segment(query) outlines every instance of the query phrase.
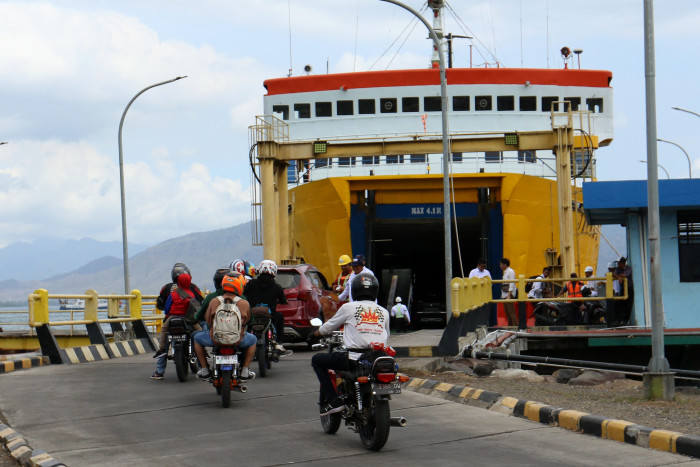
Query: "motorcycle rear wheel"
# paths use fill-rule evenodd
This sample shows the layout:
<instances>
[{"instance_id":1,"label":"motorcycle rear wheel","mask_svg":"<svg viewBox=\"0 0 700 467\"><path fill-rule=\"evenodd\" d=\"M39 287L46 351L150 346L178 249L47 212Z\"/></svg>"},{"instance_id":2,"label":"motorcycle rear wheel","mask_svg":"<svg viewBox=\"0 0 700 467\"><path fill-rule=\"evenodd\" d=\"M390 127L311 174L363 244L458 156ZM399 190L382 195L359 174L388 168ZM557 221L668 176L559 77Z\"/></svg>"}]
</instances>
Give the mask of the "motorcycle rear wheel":
<instances>
[{"instance_id":1,"label":"motorcycle rear wheel","mask_svg":"<svg viewBox=\"0 0 700 467\"><path fill-rule=\"evenodd\" d=\"M221 393L222 407L227 408L230 406L231 398L231 382L232 370L227 370L223 371L222 378Z\"/></svg>"},{"instance_id":2,"label":"motorcycle rear wheel","mask_svg":"<svg viewBox=\"0 0 700 467\"><path fill-rule=\"evenodd\" d=\"M179 381L183 382L187 380L189 367L188 356L184 346L179 346L174 349L174 354L173 358L175 363L176 371Z\"/></svg>"},{"instance_id":3,"label":"motorcycle rear wheel","mask_svg":"<svg viewBox=\"0 0 700 467\"><path fill-rule=\"evenodd\" d=\"M385 445L388 439L390 428L390 413L389 402L386 400L377 400L373 397L369 397L370 405L370 419L366 425L359 424L359 434L364 447L369 450L378 451Z\"/></svg>"}]
</instances>

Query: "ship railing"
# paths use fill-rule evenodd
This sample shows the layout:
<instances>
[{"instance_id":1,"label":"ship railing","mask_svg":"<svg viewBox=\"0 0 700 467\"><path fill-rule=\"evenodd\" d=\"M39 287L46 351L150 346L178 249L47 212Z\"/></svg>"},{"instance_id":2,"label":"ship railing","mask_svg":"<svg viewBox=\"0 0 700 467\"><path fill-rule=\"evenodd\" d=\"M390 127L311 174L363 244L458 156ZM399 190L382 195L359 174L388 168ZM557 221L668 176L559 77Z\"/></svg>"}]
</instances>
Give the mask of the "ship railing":
<instances>
[{"instance_id":1,"label":"ship railing","mask_svg":"<svg viewBox=\"0 0 700 467\"><path fill-rule=\"evenodd\" d=\"M614 301L624 300L628 299L628 279L621 280L621 295L614 295L613 280L612 273L608 272L605 276L597 277L576 278L576 281L585 283L589 281L596 282L605 281L605 295L598 296L572 297L529 298L525 289L527 283L542 282L560 284L564 284L572 279L556 278L525 278L524 274L513 280L482 278L453 278L451 282L452 298L452 307L451 314L453 318L458 318L463 315L470 314L481 324L488 324L488 316L491 303L517 303L519 310L519 327L524 330L527 326L526 311L526 303L553 302L572 302L605 301L609 304ZM495 284L500 295L501 284L516 283L517 294L516 298L510 299L493 298Z\"/></svg>"},{"instance_id":2,"label":"ship railing","mask_svg":"<svg viewBox=\"0 0 700 467\"><path fill-rule=\"evenodd\" d=\"M138 290L134 290L129 294L120 295L116 294L102 295L91 289L82 294L50 294L44 289L38 289L28 295L28 324L36 333L43 354L49 357L52 363L63 363L65 352L59 347L57 339L58 334L53 331L55 327L70 327L69 337L75 336L74 326L85 325L90 344L103 344L108 355L111 351L102 324L108 324L115 335L130 335L155 351L154 345L149 332L149 328L159 332L164 316L155 309L155 295L144 295ZM50 309L50 300L79 299L84 300L85 306L83 310L62 310ZM99 316L98 299L105 299L109 302L105 318ZM51 313L69 314L70 319L52 319ZM123 324L130 328L125 334ZM121 302L129 306L122 308Z\"/></svg>"}]
</instances>

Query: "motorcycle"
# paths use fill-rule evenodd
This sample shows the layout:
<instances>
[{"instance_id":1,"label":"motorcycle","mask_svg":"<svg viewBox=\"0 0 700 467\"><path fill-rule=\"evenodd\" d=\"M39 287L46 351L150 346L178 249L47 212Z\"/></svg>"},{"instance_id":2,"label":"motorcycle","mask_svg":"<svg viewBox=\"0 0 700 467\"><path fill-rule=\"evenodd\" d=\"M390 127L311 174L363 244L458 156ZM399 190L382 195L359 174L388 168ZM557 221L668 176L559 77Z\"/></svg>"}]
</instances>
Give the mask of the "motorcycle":
<instances>
[{"instance_id":1,"label":"motorcycle","mask_svg":"<svg viewBox=\"0 0 700 467\"><path fill-rule=\"evenodd\" d=\"M240 354L236 346L226 346L216 345L213 350L213 372L211 381L216 390L217 394L221 396L222 407L226 408L230 406L232 390L244 393L248 390L245 385L240 384L240 373L241 367L239 361Z\"/></svg>"},{"instance_id":2,"label":"motorcycle","mask_svg":"<svg viewBox=\"0 0 700 467\"><path fill-rule=\"evenodd\" d=\"M556 326L579 325L606 325L605 310L599 301L585 301L582 308L581 302L541 302L536 306L534 311L535 321L535 326Z\"/></svg>"},{"instance_id":3,"label":"motorcycle","mask_svg":"<svg viewBox=\"0 0 700 467\"><path fill-rule=\"evenodd\" d=\"M377 349L364 352L358 361L356 367L348 371L340 371L328 370L338 395L344 402L343 411L320 416L321 424L325 433L332 434L337 432L343 419L348 427L358 434L365 448L374 451L379 451L387 442L391 426L405 427L408 421L403 417L391 417L389 404L392 394L401 394L401 384L409 379L407 375L398 374L398 366L394 358L386 353L386 349ZM313 344L312 349L317 350L328 348L330 352L346 352L343 341L343 331L334 331L332 335L321 339L318 344ZM320 327L321 321L315 317L310 324Z\"/></svg>"},{"instance_id":4,"label":"motorcycle","mask_svg":"<svg viewBox=\"0 0 700 467\"><path fill-rule=\"evenodd\" d=\"M276 345L270 313L267 305L257 305L250 310L253 317L252 323L248 327L249 332L255 335L257 339L255 359L257 360L258 364L259 373L261 377L267 377L267 370L271 369L272 362L279 362L279 354L275 347Z\"/></svg>"},{"instance_id":5,"label":"motorcycle","mask_svg":"<svg viewBox=\"0 0 700 467\"><path fill-rule=\"evenodd\" d=\"M186 322L184 317L172 316L169 322L169 335L168 333L169 348L168 359L174 361L175 366L178 379L182 382L187 381L189 368L195 374L198 368L196 364L197 360L194 352L193 341L191 334L191 328Z\"/></svg>"}]
</instances>

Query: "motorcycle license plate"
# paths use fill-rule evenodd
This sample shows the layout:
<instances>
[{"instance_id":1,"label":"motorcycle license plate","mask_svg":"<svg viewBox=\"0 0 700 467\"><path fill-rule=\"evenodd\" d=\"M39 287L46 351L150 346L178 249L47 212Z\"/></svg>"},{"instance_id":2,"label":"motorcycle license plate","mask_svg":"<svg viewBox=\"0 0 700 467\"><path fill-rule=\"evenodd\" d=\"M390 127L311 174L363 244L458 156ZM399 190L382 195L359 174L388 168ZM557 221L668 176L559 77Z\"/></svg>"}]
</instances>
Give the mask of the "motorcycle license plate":
<instances>
[{"instance_id":1,"label":"motorcycle license plate","mask_svg":"<svg viewBox=\"0 0 700 467\"><path fill-rule=\"evenodd\" d=\"M173 341L185 341L187 336L185 335L173 335L172 338Z\"/></svg>"},{"instance_id":2,"label":"motorcycle license plate","mask_svg":"<svg viewBox=\"0 0 700 467\"><path fill-rule=\"evenodd\" d=\"M373 393L378 395L389 394L401 394L401 382L393 382L391 383L372 383L372 389Z\"/></svg>"},{"instance_id":3,"label":"motorcycle license plate","mask_svg":"<svg viewBox=\"0 0 700 467\"><path fill-rule=\"evenodd\" d=\"M237 364L238 360L237 355L217 355L215 361L216 365L230 365Z\"/></svg>"}]
</instances>

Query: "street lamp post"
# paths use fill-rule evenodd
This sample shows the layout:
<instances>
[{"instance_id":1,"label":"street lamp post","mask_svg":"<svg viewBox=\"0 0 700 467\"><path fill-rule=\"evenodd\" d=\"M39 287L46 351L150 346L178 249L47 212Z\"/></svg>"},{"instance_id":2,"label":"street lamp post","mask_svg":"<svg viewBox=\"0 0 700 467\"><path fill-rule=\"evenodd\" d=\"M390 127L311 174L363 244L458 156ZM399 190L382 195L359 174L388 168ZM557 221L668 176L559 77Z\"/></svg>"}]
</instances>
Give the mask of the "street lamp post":
<instances>
[{"instance_id":1,"label":"street lamp post","mask_svg":"<svg viewBox=\"0 0 700 467\"><path fill-rule=\"evenodd\" d=\"M129 272L128 259L128 245L127 238L126 215L124 182L123 161L122 138L122 130L126 114L133 102L144 92L152 88L166 84L185 78L187 76L180 76L173 79L157 83L147 87L138 92L129 102L125 108L120 121L118 135L119 162L120 178L121 204L122 229L123 245L124 292L124 294L130 294ZM127 308L129 302L127 300Z\"/></svg>"},{"instance_id":2,"label":"street lamp post","mask_svg":"<svg viewBox=\"0 0 700 467\"><path fill-rule=\"evenodd\" d=\"M441 88L442 125L443 159L443 204L444 226L444 235L445 249L444 253L445 269L445 290L446 294L445 303L447 320L449 320L452 313L451 288L452 270L451 220L450 204L449 175L449 164L450 160L449 145L449 136L447 110L447 89L444 52L440 40L432 26L414 9L396 0L380 0L402 7L418 18L427 28L434 45L438 52L439 56L439 68Z\"/></svg>"},{"instance_id":3,"label":"street lamp post","mask_svg":"<svg viewBox=\"0 0 700 467\"><path fill-rule=\"evenodd\" d=\"M689 110L677 107L672 107L672 109L677 110L695 115L695 116L700 117L700 114L697 113Z\"/></svg>"},{"instance_id":4,"label":"street lamp post","mask_svg":"<svg viewBox=\"0 0 700 467\"><path fill-rule=\"evenodd\" d=\"M669 173L662 165L657 163L657 166L663 170L666 174L667 175L667 179L670 179L670 177ZM638 162L645 163L646 165L647 161L645 160L641 160Z\"/></svg>"},{"instance_id":5,"label":"street lamp post","mask_svg":"<svg viewBox=\"0 0 700 467\"><path fill-rule=\"evenodd\" d=\"M682 150L686 157L688 161L689 171L689 178L692 178L692 166L690 157L683 147L676 143L671 141L665 140L657 137L657 141L668 143L673 145L677 147Z\"/></svg>"}]
</instances>

